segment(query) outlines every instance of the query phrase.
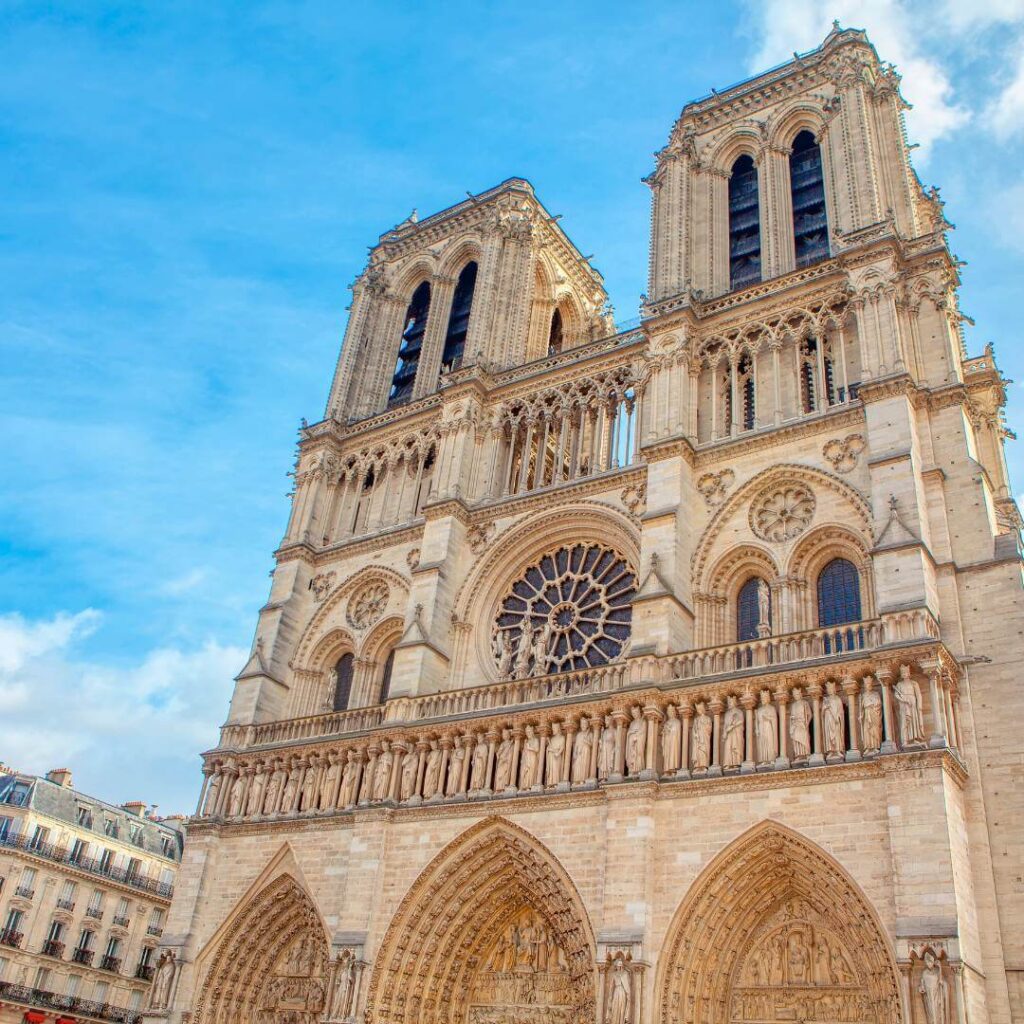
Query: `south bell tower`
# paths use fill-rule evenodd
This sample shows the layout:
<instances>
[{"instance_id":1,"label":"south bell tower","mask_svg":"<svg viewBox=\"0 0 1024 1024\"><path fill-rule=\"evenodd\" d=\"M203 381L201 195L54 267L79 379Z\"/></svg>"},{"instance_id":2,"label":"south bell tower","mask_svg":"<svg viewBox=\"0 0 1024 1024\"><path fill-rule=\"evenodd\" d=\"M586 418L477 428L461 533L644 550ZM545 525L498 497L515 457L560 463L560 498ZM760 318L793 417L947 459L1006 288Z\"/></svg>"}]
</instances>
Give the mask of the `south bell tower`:
<instances>
[{"instance_id":1,"label":"south bell tower","mask_svg":"<svg viewBox=\"0 0 1024 1024\"><path fill-rule=\"evenodd\" d=\"M475 1024L503 1019L611 1024L779 1024L796 1018L852 1024L978 1024L1021 1019L1024 903L1017 878L1024 806L1013 775L1024 704L1016 676L1024 652L1019 518L1003 460L1005 384L991 354L966 355L957 302L958 272L939 195L922 187L908 158L898 77L859 31L835 29L814 52L685 106L648 180L653 199L649 286L637 327L614 327L601 280L520 178L384 233L359 278L324 420L302 430L291 513L270 591L217 748L205 754L205 781L164 942L165 981L146 1019L225 1024L241 1020Z\"/></svg>"}]
</instances>

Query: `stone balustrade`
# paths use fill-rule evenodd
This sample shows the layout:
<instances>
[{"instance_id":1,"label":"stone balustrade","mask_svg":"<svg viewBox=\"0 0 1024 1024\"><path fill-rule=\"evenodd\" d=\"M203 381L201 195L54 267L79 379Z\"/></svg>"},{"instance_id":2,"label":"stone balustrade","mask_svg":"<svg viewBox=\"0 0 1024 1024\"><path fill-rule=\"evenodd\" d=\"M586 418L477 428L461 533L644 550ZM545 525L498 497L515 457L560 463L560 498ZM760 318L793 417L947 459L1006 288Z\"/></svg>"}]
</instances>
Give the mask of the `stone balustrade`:
<instances>
[{"instance_id":1,"label":"stone balustrade","mask_svg":"<svg viewBox=\"0 0 1024 1024\"><path fill-rule=\"evenodd\" d=\"M295 749L246 753L212 752L207 758L199 817L230 821L259 820L337 813L376 805L405 806L563 792L637 780L710 778L796 768L814 768L930 748L959 749L958 693L956 665L938 642L931 642L904 653L905 661L868 657L791 674L765 673L697 685L642 686L545 707L540 705L428 726L397 723L363 737Z\"/></svg>"},{"instance_id":2,"label":"stone balustrade","mask_svg":"<svg viewBox=\"0 0 1024 1024\"><path fill-rule=\"evenodd\" d=\"M877 650L889 645L939 638L938 625L925 609L912 609L867 621L662 656L640 655L594 668L390 700L384 705L251 725L227 725L222 728L219 750L267 746L366 732L384 725L427 721L609 692L643 684L665 685L680 680L696 681L721 675L796 664Z\"/></svg>"}]
</instances>

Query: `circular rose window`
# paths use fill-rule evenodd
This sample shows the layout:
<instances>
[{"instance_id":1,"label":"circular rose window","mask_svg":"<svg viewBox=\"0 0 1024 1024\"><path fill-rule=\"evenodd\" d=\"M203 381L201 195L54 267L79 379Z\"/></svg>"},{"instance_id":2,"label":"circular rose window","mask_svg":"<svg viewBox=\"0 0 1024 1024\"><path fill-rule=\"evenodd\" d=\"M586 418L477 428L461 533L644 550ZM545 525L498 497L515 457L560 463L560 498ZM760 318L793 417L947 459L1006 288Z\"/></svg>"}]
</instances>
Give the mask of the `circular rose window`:
<instances>
[{"instance_id":1,"label":"circular rose window","mask_svg":"<svg viewBox=\"0 0 1024 1024\"><path fill-rule=\"evenodd\" d=\"M560 548L526 569L502 601L492 632L493 649L502 679L523 678L602 665L620 656L629 640L631 625L631 603L636 590L636 579L624 557L602 545L579 544Z\"/></svg>"}]
</instances>

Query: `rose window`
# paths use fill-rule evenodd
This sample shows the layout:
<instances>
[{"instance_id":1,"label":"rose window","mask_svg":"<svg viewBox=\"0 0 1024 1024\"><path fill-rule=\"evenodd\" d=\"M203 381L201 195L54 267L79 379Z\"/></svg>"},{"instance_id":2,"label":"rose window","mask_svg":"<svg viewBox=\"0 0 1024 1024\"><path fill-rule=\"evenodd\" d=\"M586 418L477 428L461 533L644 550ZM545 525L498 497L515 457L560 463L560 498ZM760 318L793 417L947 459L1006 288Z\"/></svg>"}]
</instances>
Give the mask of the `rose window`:
<instances>
[{"instance_id":1,"label":"rose window","mask_svg":"<svg viewBox=\"0 0 1024 1024\"><path fill-rule=\"evenodd\" d=\"M386 583L378 580L365 585L353 595L349 602L347 617L350 624L357 629L364 629L376 622L383 614L389 598L389 589Z\"/></svg>"},{"instance_id":2,"label":"rose window","mask_svg":"<svg viewBox=\"0 0 1024 1024\"><path fill-rule=\"evenodd\" d=\"M774 542L780 542L792 539L805 530L812 520L815 509L815 498L809 488L799 484L795 484L766 492L751 506L750 524L754 533L763 539Z\"/></svg>"},{"instance_id":3,"label":"rose window","mask_svg":"<svg viewBox=\"0 0 1024 1024\"><path fill-rule=\"evenodd\" d=\"M495 655L503 678L520 678L598 666L619 658L628 642L631 629L631 603L636 590L636 577L623 556L602 545L577 544L546 555L521 575L502 602L493 630Z\"/></svg>"}]
</instances>

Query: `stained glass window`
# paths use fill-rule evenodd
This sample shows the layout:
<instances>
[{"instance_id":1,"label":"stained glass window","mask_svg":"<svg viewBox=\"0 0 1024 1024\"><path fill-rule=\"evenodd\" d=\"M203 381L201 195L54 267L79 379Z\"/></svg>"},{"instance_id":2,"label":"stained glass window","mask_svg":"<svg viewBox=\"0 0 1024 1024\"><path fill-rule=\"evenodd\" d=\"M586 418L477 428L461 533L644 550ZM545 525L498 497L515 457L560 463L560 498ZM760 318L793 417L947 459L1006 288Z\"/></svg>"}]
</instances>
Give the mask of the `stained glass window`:
<instances>
[{"instance_id":1,"label":"stained glass window","mask_svg":"<svg viewBox=\"0 0 1024 1024\"><path fill-rule=\"evenodd\" d=\"M758 577L752 577L744 583L739 592L737 600L737 641L741 642L758 639L758 627L760 622L759 603L759 584L763 581ZM770 606L769 609L769 621L770 626Z\"/></svg>"},{"instance_id":2,"label":"stained glass window","mask_svg":"<svg viewBox=\"0 0 1024 1024\"><path fill-rule=\"evenodd\" d=\"M859 621L862 616L859 575L855 566L848 559L836 558L828 563L822 570L817 581L818 625L823 627Z\"/></svg>"},{"instance_id":3,"label":"stained glass window","mask_svg":"<svg viewBox=\"0 0 1024 1024\"><path fill-rule=\"evenodd\" d=\"M354 671L354 658L352 653L346 653L339 660L335 668L336 680L333 698L333 711L339 711L348 710Z\"/></svg>"}]
</instances>

